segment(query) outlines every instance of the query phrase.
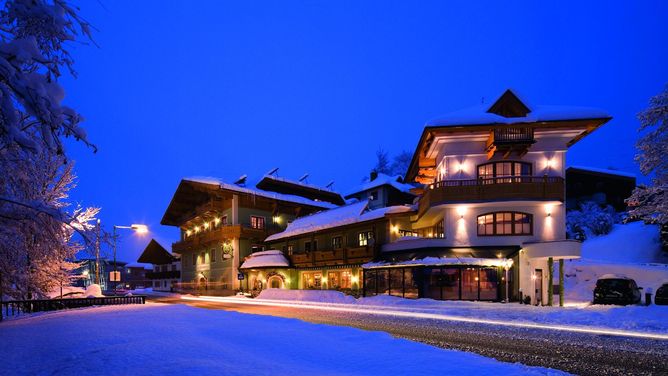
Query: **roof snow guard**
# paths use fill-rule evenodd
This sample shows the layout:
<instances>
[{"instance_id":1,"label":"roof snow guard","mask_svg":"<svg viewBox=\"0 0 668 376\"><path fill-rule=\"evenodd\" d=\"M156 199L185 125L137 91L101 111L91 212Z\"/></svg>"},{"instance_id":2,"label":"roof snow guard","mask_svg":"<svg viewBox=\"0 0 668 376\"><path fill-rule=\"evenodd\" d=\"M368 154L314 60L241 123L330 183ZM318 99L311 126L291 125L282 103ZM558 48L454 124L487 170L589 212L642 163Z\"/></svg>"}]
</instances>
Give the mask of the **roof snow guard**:
<instances>
[{"instance_id":1,"label":"roof snow guard","mask_svg":"<svg viewBox=\"0 0 668 376\"><path fill-rule=\"evenodd\" d=\"M299 181L295 181L267 174L257 183L256 188L267 191L270 191L279 193L296 195L314 200L328 202L337 205L343 205L346 203L340 194L329 189L323 188L310 184Z\"/></svg>"},{"instance_id":2,"label":"roof snow guard","mask_svg":"<svg viewBox=\"0 0 668 376\"><path fill-rule=\"evenodd\" d=\"M266 250L268 251L257 252L250 255L246 257L244 261L240 267L240 269L262 268L273 267L289 267L290 265L289 261L284 255L282 251L276 250Z\"/></svg>"}]
</instances>

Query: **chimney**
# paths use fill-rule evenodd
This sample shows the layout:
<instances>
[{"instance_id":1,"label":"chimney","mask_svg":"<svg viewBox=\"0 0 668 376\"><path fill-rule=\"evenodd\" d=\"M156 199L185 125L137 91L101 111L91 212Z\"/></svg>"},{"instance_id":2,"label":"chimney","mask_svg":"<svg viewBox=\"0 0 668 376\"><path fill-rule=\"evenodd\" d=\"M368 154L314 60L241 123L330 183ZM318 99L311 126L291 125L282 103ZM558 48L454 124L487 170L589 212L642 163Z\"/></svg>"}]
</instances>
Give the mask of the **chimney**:
<instances>
[{"instance_id":1,"label":"chimney","mask_svg":"<svg viewBox=\"0 0 668 376\"><path fill-rule=\"evenodd\" d=\"M376 170L372 170L370 173L370 181L374 181L378 176L378 172Z\"/></svg>"}]
</instances>

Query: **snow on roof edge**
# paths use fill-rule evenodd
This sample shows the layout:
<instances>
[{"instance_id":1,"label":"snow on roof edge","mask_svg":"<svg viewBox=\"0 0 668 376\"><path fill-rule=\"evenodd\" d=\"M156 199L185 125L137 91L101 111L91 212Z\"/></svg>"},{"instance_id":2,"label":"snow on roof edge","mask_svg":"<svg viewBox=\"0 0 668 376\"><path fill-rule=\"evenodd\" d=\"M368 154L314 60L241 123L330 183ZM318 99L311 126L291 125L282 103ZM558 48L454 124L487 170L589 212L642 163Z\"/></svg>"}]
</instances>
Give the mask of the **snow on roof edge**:
<instances>
[{"instance_id":1,"label":"snow on roof edge","mask_svg":"<svg viewBox=\"0 0 668 376\"><path fill-rule=\"evenodd\" d=\"M567 169L570 168L587 171L595 172L604 174L617 175L636 179L636 174L619 170L608 169L592 167L580 166L568 166Z\"/></svg>"}]
</instances>

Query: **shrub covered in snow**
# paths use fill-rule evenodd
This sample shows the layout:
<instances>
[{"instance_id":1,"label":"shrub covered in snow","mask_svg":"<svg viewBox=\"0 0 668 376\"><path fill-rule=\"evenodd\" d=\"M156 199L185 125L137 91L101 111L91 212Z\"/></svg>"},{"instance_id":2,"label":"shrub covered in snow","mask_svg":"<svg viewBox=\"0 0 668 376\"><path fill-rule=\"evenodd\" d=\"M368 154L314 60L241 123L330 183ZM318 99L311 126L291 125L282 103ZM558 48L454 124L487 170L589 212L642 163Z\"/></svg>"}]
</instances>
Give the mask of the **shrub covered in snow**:
<instances>
[{"instance_id":1,"label":"shrub covered in snow","mask_svg":"<svg viewBox=\"0 0 668 376\"><path fill-rule=\"evenodd\" d=\"M86 289L85 294L84 292L85 297L89 298L102 297L104 296L101 291L100 285L96 284L90 284Z\"/></svg>"},{"instance_id":2,"label":"shrub covered in snow","mask_svg":"<svg viewBox=\"0 0 668 376\"><path fill-rule=\"evenodd\" d=\"M574 210L567 213L566 222L566 227L568 238L584 241L591 235L596 236L609 234L616 222L617 216L613 208L609 205L603 208L595 202L584 202L580 204L579 210Z\"/></svg>"}]
</instances>

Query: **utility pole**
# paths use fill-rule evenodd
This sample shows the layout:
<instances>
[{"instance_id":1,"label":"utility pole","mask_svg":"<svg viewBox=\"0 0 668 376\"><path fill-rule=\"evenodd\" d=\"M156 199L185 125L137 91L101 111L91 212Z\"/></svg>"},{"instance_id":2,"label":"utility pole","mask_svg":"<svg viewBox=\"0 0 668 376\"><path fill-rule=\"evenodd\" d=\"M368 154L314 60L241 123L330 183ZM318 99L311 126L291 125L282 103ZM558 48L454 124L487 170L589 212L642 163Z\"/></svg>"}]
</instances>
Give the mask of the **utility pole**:
<instances>
[{"instance_id":1,"label":"utility pole","mask_svg":"<svg viewBox=\"0 0 668 376\"><path fill-rule=\"evenodd\" d=\"M114 280L116 279L116 242L117 238L116 231L117 226L114 225L113 230L113 241L114 239L113 246L113 272ZM114 295L116 295L116 287L117 283L114 283ZM113 282L117 282L118 281L111 281Z\"/></svg>"}]
</instances>

